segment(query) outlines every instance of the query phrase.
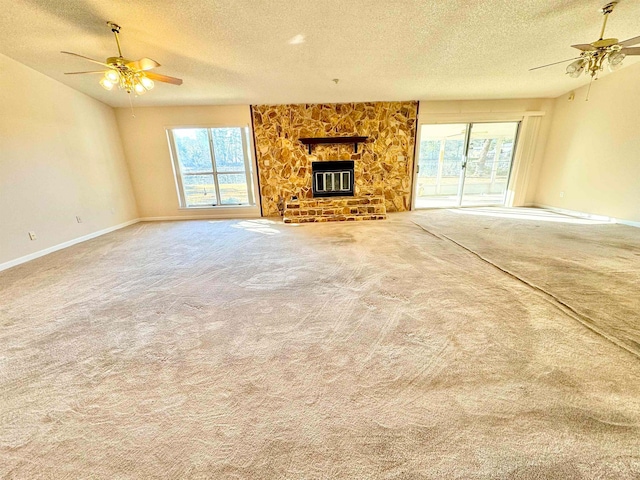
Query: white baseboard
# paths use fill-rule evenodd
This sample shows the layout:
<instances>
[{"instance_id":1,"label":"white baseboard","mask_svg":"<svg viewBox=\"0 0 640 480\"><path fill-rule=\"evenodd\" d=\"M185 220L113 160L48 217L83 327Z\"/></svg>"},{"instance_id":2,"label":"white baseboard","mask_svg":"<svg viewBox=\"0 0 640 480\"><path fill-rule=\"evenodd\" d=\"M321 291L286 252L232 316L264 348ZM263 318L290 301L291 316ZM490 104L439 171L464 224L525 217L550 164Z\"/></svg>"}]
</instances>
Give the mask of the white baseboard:
<instances>
[{"instance_id":1,"label":"white baseboard","mask_svg":"<svg viewBox=\"0 0 640 480\"><path fill-rule=\"evenodd\" d=\"M528 207L543 208L551 211L576 217L599 221L622 224L629 226L640 228L640 222L621 219L607 216L592 214L584 212L565 209L548 205L534 203L530 203L526 205Z\"/></svg>"},{"instance_id":2,"label":"white baseboard","mask_svg":"<svg viewBox=\"0 0 640 480\"><path fill-rule=\"evenodd\" d=\"M141 219L134 219L129 221L110 227L67 241L56 245L9 261L4 263L0 264L0 271L19 265L54 252L74 245L97 237L131 225L139 222Z\"/></svg>"},{"instance_id":3,"label":"white baseboard","mask_svg":"<svg viewBox=\"0 0 640 480\"><path fill-rule=\"evenodd\" d=\"M624 220L622 219L616 219L616 223L618 223L633 227L640 228L640 222Z\"/></svg>"}]
</instances>

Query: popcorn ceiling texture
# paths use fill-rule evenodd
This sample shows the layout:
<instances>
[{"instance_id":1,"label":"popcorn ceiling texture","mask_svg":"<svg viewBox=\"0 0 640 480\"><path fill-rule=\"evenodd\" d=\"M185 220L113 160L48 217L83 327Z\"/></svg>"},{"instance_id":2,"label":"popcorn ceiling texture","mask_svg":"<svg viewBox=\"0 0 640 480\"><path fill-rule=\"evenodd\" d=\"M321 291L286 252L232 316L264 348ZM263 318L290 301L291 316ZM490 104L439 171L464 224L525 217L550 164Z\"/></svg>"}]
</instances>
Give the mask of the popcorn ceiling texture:
<instances>
[{"instance_id":1,"label":"popcorn ceiling texture","mask_svg":"<svg viewBox=\"0 0 640 480\"><path fill-rule=\"evenodd\" d=\"M355 195L384 195L387 212L405 211L410 209L411 178L417 121L418 101L380 102L329 104L261 105L252 107L263 216L280 216L283 203L295 195L301 198L312 198L311 177L311 162L321 160L355 160ZM299 142L299 138L311 137L351 136L369 136L368 142L358 145L358 153L354 153L353 145L318 145L313 148L312 155L308 155L307 147Z\"/></svg>"},{"instance_id":2,"label":"popcorn ceiling texture","mask_svg":"<svg viewBox=\"0 0 640 480\"><path fill-rule=\"evenodd\" d=\"M128 96L104 90L95 78L79 75L64 75L64 71L91 70L89 63L79 58L65 58L54 52L63 49L101 59L114 55L115 43L103 20L110 18L121 23L124 53L131 58L150 57L163 64L156 72L185 78L183 86L162 85L135 100L136 106L282 104L367 101L495 99L518 98L554 98L589 82L587 76L575 80L564 74L563 64L529 73L528 68L569 58L578 52L568 45L596 40L603 16L597 10L609 0L479 0L415 1L330 0L267 1L245 0L163 1L45 0L2 1L2 52L51 77L111 105L128 108ZM640 1L621 1L609 22L606 35L624 39L639 35ZM300 34L305 37L304 43L292 45L285 42ZM334 75L342 78L338 86L329 80ZM624 63L637 61L629 56Z\"/></svg>"}]
</instances>

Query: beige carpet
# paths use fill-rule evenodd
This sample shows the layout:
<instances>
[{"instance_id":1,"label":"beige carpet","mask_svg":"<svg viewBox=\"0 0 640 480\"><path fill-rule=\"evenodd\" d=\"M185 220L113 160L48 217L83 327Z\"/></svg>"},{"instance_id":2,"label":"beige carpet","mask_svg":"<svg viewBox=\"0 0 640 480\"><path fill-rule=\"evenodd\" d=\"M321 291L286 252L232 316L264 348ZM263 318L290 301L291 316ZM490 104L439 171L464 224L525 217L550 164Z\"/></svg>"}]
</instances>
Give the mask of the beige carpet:
<instances>
[{"instance_id":1,"label":"beige carpet","mask_svg":"<svg viewBox=\"0 0 640 480\"><path fill-rule=\"evenodd\" d=\"M139 224L0 273L0 479L374 479L504 478L523 479L638 478L640 474L640 359L584 326L550 297L505 273L452 242L426 232L412 221L427 221L430 214L393 214L389 221L286 226L265 220ZM616 242L619 229L581 224L582 231L603 243ZM602 248L604 257L617 254L614 246ZM585 276L598 269L584 265ZM551 222L539 222L541 233ZM526 220L512 220L515 229Z\"/></svg>"},{"instance_id":2,"label":"beige carpet","mask_svg":"<svg viewBox=\"0 0 640 480\"><path fill-rule=\"evenodd\" d=\"M415 215L414 221L429 232L456 243L498 267L545 293L565 307L565 311L590 328L622 347L640 357L640 229L618 224L615 225L558 214L545 210L533 209L479 208L431 211Z\"/></svg>"}]
</instances>

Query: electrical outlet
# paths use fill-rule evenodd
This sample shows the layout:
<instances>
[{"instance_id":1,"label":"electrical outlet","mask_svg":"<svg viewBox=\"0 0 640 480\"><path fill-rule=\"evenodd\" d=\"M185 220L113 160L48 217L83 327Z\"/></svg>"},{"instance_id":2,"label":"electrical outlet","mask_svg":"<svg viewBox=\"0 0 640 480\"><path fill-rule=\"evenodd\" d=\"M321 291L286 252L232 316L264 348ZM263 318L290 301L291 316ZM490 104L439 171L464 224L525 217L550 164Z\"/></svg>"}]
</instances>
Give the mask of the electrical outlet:
<instances>
[{"instance_id":1,"label":"electrical outlet","mask_svg":"<svg viewBox=\"0 0 640 480\"><path fill-rule=\"evenodd\" d=\"M28 231L29 239L33 241L37 239L36 233L32 231L30 231L29 233Z\"/></svg>"},{"instance_id":2,"label":"electrical outlet","mask_svg":"<svg viewBox=\"0 0 640 480\"><path fill-rule=\"evenodd\" d=\"M77 223L82 223L82 220L80 216L76 216Z\"/></svg>"},{"instance_id":3,"label":"electrical outlet","mask_svg":"<svg viewBox=\"0 0 640 480\"><path fill-rule=\"evenodd\" d=\"M562 191L560 193L560 198L564 198L565 193L566 192Z\"/></svg>"}]
</instances>

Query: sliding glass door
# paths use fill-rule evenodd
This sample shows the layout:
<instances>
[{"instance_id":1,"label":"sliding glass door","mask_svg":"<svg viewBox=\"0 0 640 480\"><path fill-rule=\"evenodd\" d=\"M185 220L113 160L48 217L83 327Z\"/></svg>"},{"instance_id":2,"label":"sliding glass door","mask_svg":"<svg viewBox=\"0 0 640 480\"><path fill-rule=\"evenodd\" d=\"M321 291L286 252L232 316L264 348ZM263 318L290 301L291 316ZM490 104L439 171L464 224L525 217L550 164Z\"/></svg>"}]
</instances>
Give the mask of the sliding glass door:
<instances>
[{"instance_id":1,"label":"sliding glass door","mask_svg":"<svg viewBox=\"0 0 640 480\"><path fill-rule=\"evenodd\" d=\"M468 124L438 124L421 126L417 174L416 203L416 208L441 207L451 207L459 205L459 195L461 176L466 150L468 128Z\"/></svg>"},{"instance_id":2,"label":"sliding glass door","mask_svg":"<svg viewBox=\"0 0 640 480\"><path fill-rule=\"evenodd\" d=\"M511 169L518 126L517 122L503 123L471 123L469 144L467 150L466 165L464 169L464 183L461 195L461 206L486 205L504 205L509 176Z\"/></svg>"},{"instance_id":3,"label":"sliding glass door","mask_svg":"<svg viewBox=\"0 0 640 480\"><path fill-rule=\"evenodd\" d=\"M415 208L500 205L504 204L517 136L519 122L497 122L495 123L439 124L421 126L417 171L415 177Z\"/></svg>"}]
</instances>

